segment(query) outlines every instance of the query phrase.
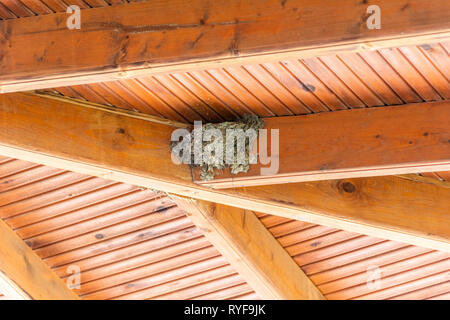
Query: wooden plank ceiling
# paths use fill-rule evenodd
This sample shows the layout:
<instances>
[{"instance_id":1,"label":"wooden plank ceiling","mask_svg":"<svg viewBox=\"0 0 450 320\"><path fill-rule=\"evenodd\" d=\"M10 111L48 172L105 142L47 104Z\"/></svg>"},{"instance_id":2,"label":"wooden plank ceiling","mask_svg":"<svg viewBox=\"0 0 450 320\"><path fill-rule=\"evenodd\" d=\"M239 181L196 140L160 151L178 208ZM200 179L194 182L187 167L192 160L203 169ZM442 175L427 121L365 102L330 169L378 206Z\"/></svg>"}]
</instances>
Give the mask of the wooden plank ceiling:
<instances>
[{"instance_id":1,"label":"wooden plank ceiling","mask_svg":"<svg viewBox=\"0 0 450 320\"><path fill-rule=\"evenodd\" d=\"M450 255L446 253L367 236L303 222L290 220L275 216L259 214L261 220L326 297L331 300L341 299L427 299L450 296ZM380 286L376 291L367 285L368 274L376 272L379 267L381 279Z\"/></svg>"},{"instance_id":2,"label":"wooden plank ceiling","mask_svg":"<svg viewBox=\"0 0 450 320\"><path fill-rule=\"evenodd\" d=\"M191 123L200 119L210 122L217 122L234 119L245 114L253 113L263 117L298 115L347 109L437 101L450 99L450 41L428 45L414 46L360 53L352 53L270 63L151 76L142 78L60 88L54 89L62 94L91 101L137 111L178 121Z\"/></svg>"},{"instance_id":3,"label":"wooden plank ceiling","mask_svg":"<svg viewBox=\"0 0 450 320\"><path fill-rule=\"evenodd\" d=\"M0 20L15 19L15 18L28 17L36 15L40 15L49 14L57 12L66 12L67 7L70 5L76 5L83 9L98 7L102 7L110 5L115 5L132 2L138 2L134 0L65 0L0 0Z\"/></svg>"},{"instance_id":4,"label":"wooden plank ceiling","mask_svg":"<svg viewBox=\"0 0 450 320\"><path fill-rule=\"evenodd\" d=\"M62 279L67 279L69 266L79 266L81 270L82 288L74 290L85 299L258 299L257 295L208 241L186 216L167 196L133 186L4 157L0 161L0 216ZM450 254L357 234L269 215L257 214L262 222L328 299L383 299L406 298L413 299L450 298ZM367 286L368 267L380 267L382 279L380 288Z\"/></svg>"}]
</instances>

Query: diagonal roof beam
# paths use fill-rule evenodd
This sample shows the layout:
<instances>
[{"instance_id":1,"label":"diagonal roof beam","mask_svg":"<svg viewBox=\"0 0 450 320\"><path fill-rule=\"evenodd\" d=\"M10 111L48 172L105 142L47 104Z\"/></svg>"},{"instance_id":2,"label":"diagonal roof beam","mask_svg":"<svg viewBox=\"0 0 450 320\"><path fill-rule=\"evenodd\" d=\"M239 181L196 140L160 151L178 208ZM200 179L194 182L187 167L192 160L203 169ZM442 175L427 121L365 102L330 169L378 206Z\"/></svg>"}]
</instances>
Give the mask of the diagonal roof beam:
<instances>
[{"instance_id":1,"label":"diagonal roof beam","mask_svg":"<svg viewBox=\"0 0 450 320\"><path fill-rule=\"evenodd\" d=\"M193 183L190 168L184 165L175 165L171 160L169 144L172 131L182 125L160 119L66 99L21 93L0 95L0 154L21 159L132 184L161 190L174 194L265 213L273 214L369 235L450 252L450 189L395 177L366 178L337 180L216 190Z\"/></svg>"},{"instance_id":2,"label":"diagonal roof beam","mask_svg":"<svg viewBox=\"0 0 450 320\"><path fill-rule=\"evenodd\" d=\"M264 226L253 212L242 209L204 201L171 195L171 197L179 207L185 210L196 226L201 230L207 238L248 283L262 299L318 300L325 299L317 288L268 230Z\"/></svg>"},{"instance_id":3,"label":"diagonal roof beam","mask_svg":"<svg viewBox=\"0 0 450 320\"><path fill-rule=\"evenodd\" d=\"M0 277L2 281L8 282L9 286L17 289L17 294L14 298L41 300L77 300L79 298L41 259L32 249L28 247L25 243L4 221L0 219Z\"/></svg>"},{"instance_id":4,"label":"diagonal roof beam","mask_svg":"<svg viewBox=\"0 0 450 320\"><path fill-rule=\"evenodd\" d=\"M205 0L180 1L176 0L156 0L106 7L81 10L80 29L68 29L67 22L71 15L62 13L0 21L0 92L9 92L115 80L163 72L185 71L210 67L295 58L342 52L368 50L414 44L422 44L447 39L450 34L450 3L446 0L404 0L379 0L375 3L381 10L381 24L379 29L368 29L366 20L376 12L367 10L372 2L357 0L330 1L326 0L267 0L227 1Z\"/></svg>"}]
</instances>

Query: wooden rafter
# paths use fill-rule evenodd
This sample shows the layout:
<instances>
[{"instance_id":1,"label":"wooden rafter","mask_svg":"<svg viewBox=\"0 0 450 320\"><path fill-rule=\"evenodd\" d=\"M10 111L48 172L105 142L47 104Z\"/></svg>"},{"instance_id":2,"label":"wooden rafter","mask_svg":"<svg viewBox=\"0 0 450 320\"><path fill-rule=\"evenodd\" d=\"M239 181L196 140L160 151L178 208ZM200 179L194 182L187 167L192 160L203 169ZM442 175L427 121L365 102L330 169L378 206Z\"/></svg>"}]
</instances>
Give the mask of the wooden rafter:
<instances>
[{"instance_id":1,"label":"wooden rafter","mask_svg":"<svg viewBox=\"0 0 450 320\"><path fill-rule=\"evenodd\" d=\"M155 0L109 7L88 9L81 12L80 29L69 30L66 25L69 14L59 13L42 16L0 21L0 92L10 92L127 78L158 72L181 71L239 63L261 62L292 57L298 58L340 52L369 50L403 45L427 43L448 38L450 34L450 3L446 0L412 0L380 0L375 3L381 10L381 25L379 29L368 29L366 21L371 14L366 11L372 2L357 0L328 1L318 0L262 1L258 0L238 1L195 0L191 1Z\"/></svg>"},{"instance_id":2,"label":"wooden rafter","mask_svg":"<svg viewBox=\"0 0 450 320\"><path fill-rule=\"evenodd\" d=\"M178 124L154 119L143 115L135 115L66 99L25 94L0 95L0 154L65 169L141 186L158 189L174 194L218 203L254 211L268 213L365 234L450 252L450 217L449 213L450 189L395 177L364 178L287 184L282 186L274 185L218 190L195 184L192 180L190 167L183 165L176 165L171 160L169 144L171 134Z\"/></svg>"},{"instance_id":3,"label":"wooden rafter","mask_svg":"<svg viewBox=\"0 0 450 320\"><path fill-rule=\"evenodd\" d=\"M443 188L450 188L450 181L446 180L447 181L442 181L438 179L430 177L426 177L416 174L406 174L404 175L398 175L398 177L414 181L436 185Z\"/></svg>"},{"instance_id":4,"label":"wooden rafter","mask_svg":"<svg viewBox=\"0 0 450 320\"><path fill-rule=\"evenodd\" d=\"M13 297L17 299L20 295L23 299L48 300L76 300L80 298L50 269L32 249L28 247L20 237L0 219L0 274L4 281L8 281L10 286L17 288L17 294Z\"/></svg>"},{"instance_id":5,"label":"wooden rafter","mask_svg":"<svg viewBox=\"0 0 450 320\"><path fill-rule=\"evenodd\" d=\"M279 129L279 142L278 171L270 175L261 175L261 169L270 165L254 164L248 172L233 176L227 171L210 181L202 182L200 178L200 170L196 170L195 179L197 183L204 184L214 188L223 188L264 185L269 184L373 176L442 171L450 170L450 101L428 103L400 106L349 110L317 114L306 116L293 116L269 119L265 120L268 138L272 129ZM269 153L272 146L268 143Z\"/></svg>"},{"instance_id":6,"label":"wooden rafter","mask_svg":"<svg viewBox=\"0 0 450 320\"><path fill-rule=\"evenodd\" d=\"M178 206L185 210L199 229L203 231L206 237L249 284L262 299L291 299L312 300L325 299L321 293L268 230L264 226L253 212L238 208L192 199L171 195L172 199L176 202Z\"/></svg>"}]
</instances>

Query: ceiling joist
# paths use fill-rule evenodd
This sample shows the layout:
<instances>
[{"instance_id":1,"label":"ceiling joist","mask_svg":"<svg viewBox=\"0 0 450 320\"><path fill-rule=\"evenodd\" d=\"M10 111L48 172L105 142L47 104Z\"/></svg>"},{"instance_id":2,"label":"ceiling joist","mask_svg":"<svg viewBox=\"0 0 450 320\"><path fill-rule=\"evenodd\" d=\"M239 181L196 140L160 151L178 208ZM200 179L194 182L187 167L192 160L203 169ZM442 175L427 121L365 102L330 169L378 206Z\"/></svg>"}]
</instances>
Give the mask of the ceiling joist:
<instances>
[{"instance_id":1,"label":"ceiling joist","mask_svg":"<svg viewBox=\"0 0 450 320\"><path fill-rule=\"evenodd\" d=\"M62 13L0 21L0 43L2 47L0 58L0 92L11 92L114 80L164 72L188 71L200 68L225 66L232 64L257 63L294 57L299 58L342 52L353 52L406 45L431 43L450 37L450 6L448 0L433 0L432 6L429 0L380 0L376 2L379 11L368 8L374 6L371 2L356 0L326 1L321 0L215 1L196 0L190 1L156 0L83 10L79 18L79 28L68 28L68 20L74 19L73 14ZM374 14L379 14L380 24L374 27L366 22Z\"/></svg>"},{"instance_id":2,"label":"ceiling joist","mask_svg":"<svg viewBox=\"0 0 450 320\"><path fill-rule=\"evenodd\" d=\"M169 121L162 121L141 115L134 115L67 99L20 93L0 95L0 154L34 162L127 183L161 190L174 194L259 212L273 214L359 233L450 252L450 217L449 213L450 189L397 177L363 178L263 186L216 190L192 182L191 169L186 165L176 165L171 160L169 144L172 131L180 126Z\"/></svg>"},{"instance_id":3,"label":"ceiling joist","mask_svg":"<svg viewBox=\"0 0 450 320\"><path fill-rule=\"evenodd\" d=\"M209 202L172 195L172 199L176 202L179 207L185 210L196 226L202 231L206 237L249 284L262 299L316 300L325 299L317 288L257 217L253 212L238 208L226 206Z\"/></svg>"}]
</instances>

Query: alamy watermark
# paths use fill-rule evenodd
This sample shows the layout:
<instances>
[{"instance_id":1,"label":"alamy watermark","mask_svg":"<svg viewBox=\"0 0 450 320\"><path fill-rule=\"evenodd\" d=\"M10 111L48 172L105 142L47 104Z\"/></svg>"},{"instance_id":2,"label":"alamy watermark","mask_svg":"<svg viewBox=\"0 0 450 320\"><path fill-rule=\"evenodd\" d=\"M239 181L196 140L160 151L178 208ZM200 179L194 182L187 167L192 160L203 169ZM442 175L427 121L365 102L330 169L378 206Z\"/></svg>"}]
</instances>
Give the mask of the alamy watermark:
<instances>
[{"instance_id":1,"label":"alamy watermark","mask_svg":"<svg viewBox=\"0 0 450 320\"><path fill-rule=\"evenodd\" d=\"M81 268L77 265L69 265L66 270L66 273L69 275L66 280L66 284L69 289L80 289L81 287Z\"/></svg>"},{"instance_id":2,"label":"alamy watermark","mask_svg":"<svg viewBox=\"0 0 450 320\"><path fill-rule=\"evenodd\" d=\"M370 266L366 268L367 273L367 277L366 284L368 289L372 291L375 291L381 289L381 277L382 273L381 269L377 266Z\"/></svg>"},{"instance_id":3,"label":"alamy watermark","mask_svg":"<svg viewBox=\"0 0 450 320\"><path fill-rule=\"evenodd\" d=\"M366 24L368 29L370 30L377 29L381 29L381 10L379 6L377 5L370 5L367 9L366 13L371 15L367 18Z\"/></svg>"}]
</instances>

